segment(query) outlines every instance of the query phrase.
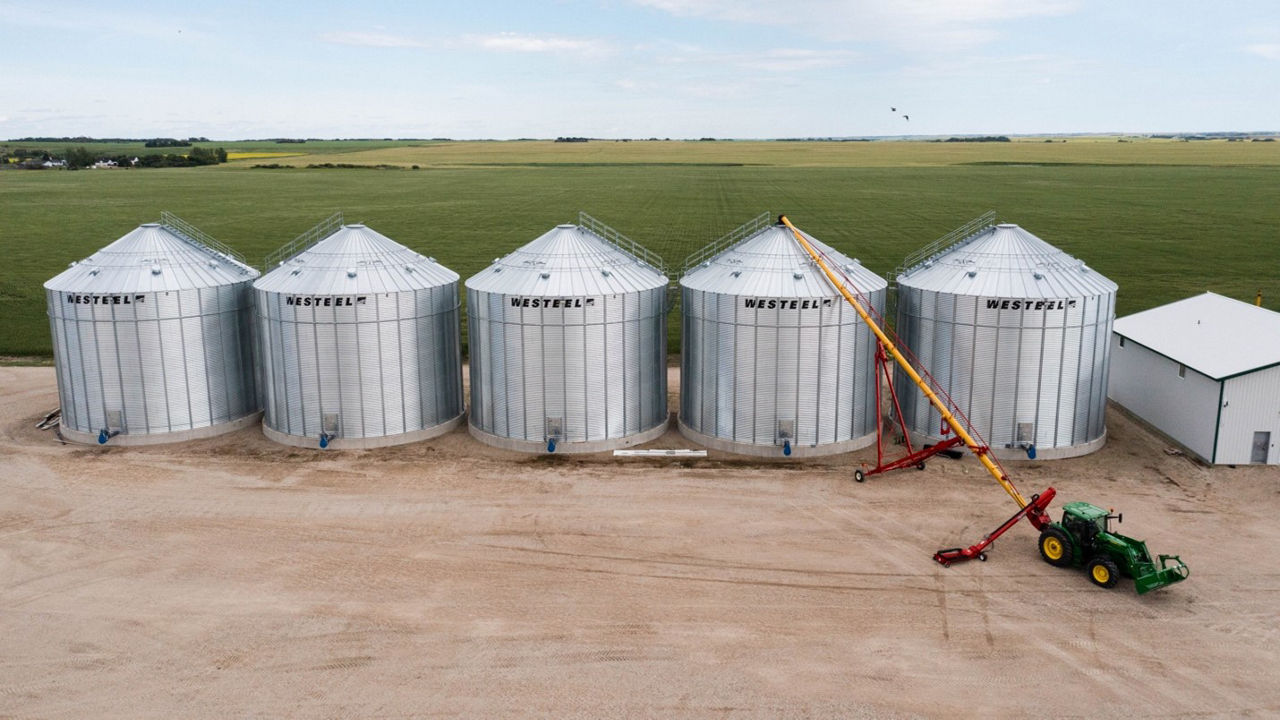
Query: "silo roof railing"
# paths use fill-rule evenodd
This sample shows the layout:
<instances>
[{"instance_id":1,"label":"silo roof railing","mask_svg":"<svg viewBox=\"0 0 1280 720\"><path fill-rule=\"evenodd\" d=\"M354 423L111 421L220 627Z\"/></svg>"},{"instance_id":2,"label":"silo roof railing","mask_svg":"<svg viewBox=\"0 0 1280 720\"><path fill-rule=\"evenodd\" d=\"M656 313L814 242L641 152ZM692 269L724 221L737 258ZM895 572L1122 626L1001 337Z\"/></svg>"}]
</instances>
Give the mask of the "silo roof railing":
<instances>
[{"instance_id":1,"label":"silo roof railing","mask_svg":"<svg viewBox=\"0 0 1280 720\"><path fill-rule=\"evenodd\" d=\"M284 263L338 231L343 225L344 220L342 211L338 211L291 241L265 257L263 263L263 271L269 271L275 267Z\"/></svg>"},{"instance_id":2,"label":"silo roof railing","mask_svg":"<svg viewBox=\"0 0 1280 720\"><path fill-rule=\"evenodd\" d=\"M709 261L742 240L754 235L771 225L772 219L772 212L766 211L750 221L742 225L690 255L685 259L681 272L681 276L685 275L692 269L705 262Z\"/></svg>"},{"instance_id":3,"label":"silo roof railing","mask_svg":"<svg viewBox=\"0 0 1280 720\"><path fill-rule=\"evenodd\" d=\"M894 284L898 276L907 274L924 263L945 253L951 249L973 239L984 231L996 226L997 213L992 210L958 227L926 246L906 257L899 266L892 271L888 278L890 284Z\"/></svg>"},{"instance_id":4,"label":"silo roof railing","mask_svg":"<svg viewBox=\"0 0 1280 720\"><path fill-rule=\"evenodd\" d=\"M584 212L580 211L578 221L579 226L589 230L610 244L628 253L644 263L649 265L663 275L668 275L663 258L627 237L616 230Z\"/></svg>"},{"instance_id":5,"label":"silo roof railing","mask_svg":"<svg viewBox=\"0 0 1280 720\"><path fill-rule=\"evenodd\" d=\"M220 254L234 260L243 265L247 265L245 259L241 254L230 247L222 243L168 211L161 211L161 224L170 229L174 235L192 245L216 254Z\"/></svg>"}]
</instances>

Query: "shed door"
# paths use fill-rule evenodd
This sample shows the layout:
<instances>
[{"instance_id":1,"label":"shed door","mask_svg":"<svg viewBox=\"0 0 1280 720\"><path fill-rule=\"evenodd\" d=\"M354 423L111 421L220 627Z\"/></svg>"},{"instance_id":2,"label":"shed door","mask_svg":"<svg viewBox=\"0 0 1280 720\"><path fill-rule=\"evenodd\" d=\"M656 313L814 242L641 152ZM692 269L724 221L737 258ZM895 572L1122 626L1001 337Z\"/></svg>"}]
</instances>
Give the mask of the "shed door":
<instances>
[{"instance_id":1,"label":"shed door","mask_svg":"<svg viewBox=\"0 0 1280 720\"><path fill-rule=\"evenodd\" d=\"M1258 464L1265 464L1268 460L1270 441L1270 432L1259 431L1254 433L1253 438L1251 458L1251 463Z\"/></svg>"}]
</instances>

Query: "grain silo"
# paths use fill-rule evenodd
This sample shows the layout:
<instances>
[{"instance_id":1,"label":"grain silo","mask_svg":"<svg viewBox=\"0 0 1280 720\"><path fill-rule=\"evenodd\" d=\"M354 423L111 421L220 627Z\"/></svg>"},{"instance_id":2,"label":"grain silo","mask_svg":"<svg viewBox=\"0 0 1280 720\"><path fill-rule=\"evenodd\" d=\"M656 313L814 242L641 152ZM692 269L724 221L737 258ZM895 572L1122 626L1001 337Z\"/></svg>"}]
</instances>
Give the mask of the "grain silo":
<instances>
[{"instance_id":1,"label":"grain silo","mask_svg":"<svg viewBox=\"0 0 1280 720\"><path fill-rule=\"evenodd\" d=\"M232 251L166 211L160 223L143 224L45 283L61 407L61 432L68 440L129 445L171 442L221 434L255 423L259 412L253 369L250 283L259 274Z\"/></svg>"},{"instance_id":2,"label":"grain silo","mask_svg":"<svg viewBox=\"0 0 1280 720\"><path fill-rule=\"evenodd\" d=\"M666 316L668 308L667 280L661 259L584 213L577 224L559 225L466 280L468 315L471 399L470 426L473 436L493 446L532 452L594 452L634 445L660 436L667 426Z\"/></svg>"},{"instance_id":3,"label":"grain silo","mask_svg":"<svg viewBox=\"0 0 1280 720\"><path fill-rule=\"evenodd\" d=\"M279 442L302 447L365 448L398 444L439 436L460 424L463 413L460 346L458 274L362 224L344 225L338 213L267 258L269 272L255 282L265 435Z\"/></svg>"},{"instance_id":4,"label":"grain silo","mask_svg":"<svg viewBox=\"0 0 1280 720\"><path fill-rule=\"evenodd\" d=\"M710 448L761 456L815 456L854 450L874 442L878 414L875 401L875 337L784 225L773 223L767 212L688 258L681 281L683 322L680 429L685 436ZM805 234L805 238L851 281L852 289L864 296L877 313L883 312L887 283L858 262Z\"/></svg>"},{"instance_id":5,"label":"grain silo","mask_svg":"<svg viewBox=\"0 0 1280 720\"><path fill-rule=\"evenodd\" d=\"M998 457L1068 458L1092 452L1104 445L1109 349L1117 285L1078 260L1013 224L995 224L992 212L962 227L907 259L897 274L897 333L947 393ZM939 414L899 370L897 384L908 429L921 437L939 439L942 426Z\"/></svg>"}]
</instances>

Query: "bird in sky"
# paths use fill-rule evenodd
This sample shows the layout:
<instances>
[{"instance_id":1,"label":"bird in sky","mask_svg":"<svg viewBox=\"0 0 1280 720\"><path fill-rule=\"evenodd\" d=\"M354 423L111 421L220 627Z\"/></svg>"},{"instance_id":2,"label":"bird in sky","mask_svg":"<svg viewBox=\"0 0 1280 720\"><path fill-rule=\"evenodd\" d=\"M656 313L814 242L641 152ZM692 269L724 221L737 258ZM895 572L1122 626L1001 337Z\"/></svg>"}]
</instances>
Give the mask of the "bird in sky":
<instances>
[{"instance_id":1,"label":"bird in sky","mask_svg":"<svg viewBox=\"0 0 1280 720\"><path fill-rule=\"evenodd\" d=\"M896 107L892 107L891 105L891 112L896 112Z\"/></svg>"},{"instance_id":2,"label":"bird in sky","mask_svg":"<svg viewBox=\"0 0 1280 720\"><path fill-rule=\"evenodd\" d=\"M904 115L901 116L906 120L909 121L909 115L904 114Z\"/></svg>"}]
</instances>

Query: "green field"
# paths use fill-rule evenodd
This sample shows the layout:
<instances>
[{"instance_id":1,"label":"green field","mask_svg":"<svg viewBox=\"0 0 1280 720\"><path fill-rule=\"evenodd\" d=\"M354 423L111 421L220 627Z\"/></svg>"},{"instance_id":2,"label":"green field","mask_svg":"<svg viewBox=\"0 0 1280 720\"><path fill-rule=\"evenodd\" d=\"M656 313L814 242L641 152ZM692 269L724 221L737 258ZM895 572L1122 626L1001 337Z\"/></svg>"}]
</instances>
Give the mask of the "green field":
<instances>
[{"instance_id":1,"label":"green field","mask_svg":"<svg viewBox=\"0 0 1280 720\"><path fill-rule=\"evenodd\" d=\"M1119 313L1123 315L1207 290L1249 300L1261 288L1267 307L1280 308L1280 143L1139 141L1120 143L1115 138L1063 142L965 143L609 142L341 143L209 143L232 152L296 152L304 155L240 160L216 167L142 170L0 171L0 243L7 265L0 287L0 355L48 355L50 342L41 284L67 266L168 209L246 255L253 263L336 210L438 260L467 278L491 261L584 210L662 255L677 270L686 255L761 212L786 212L798 226L884 274L906 255L989 208L1082 259L1120 284ZM309 163L393 165L404 169L305 169ZM255 169L261 162L295 165L285 169ZM677 351L678 323L672 323L672 349Z\"/></svg>"}]
</instances>

